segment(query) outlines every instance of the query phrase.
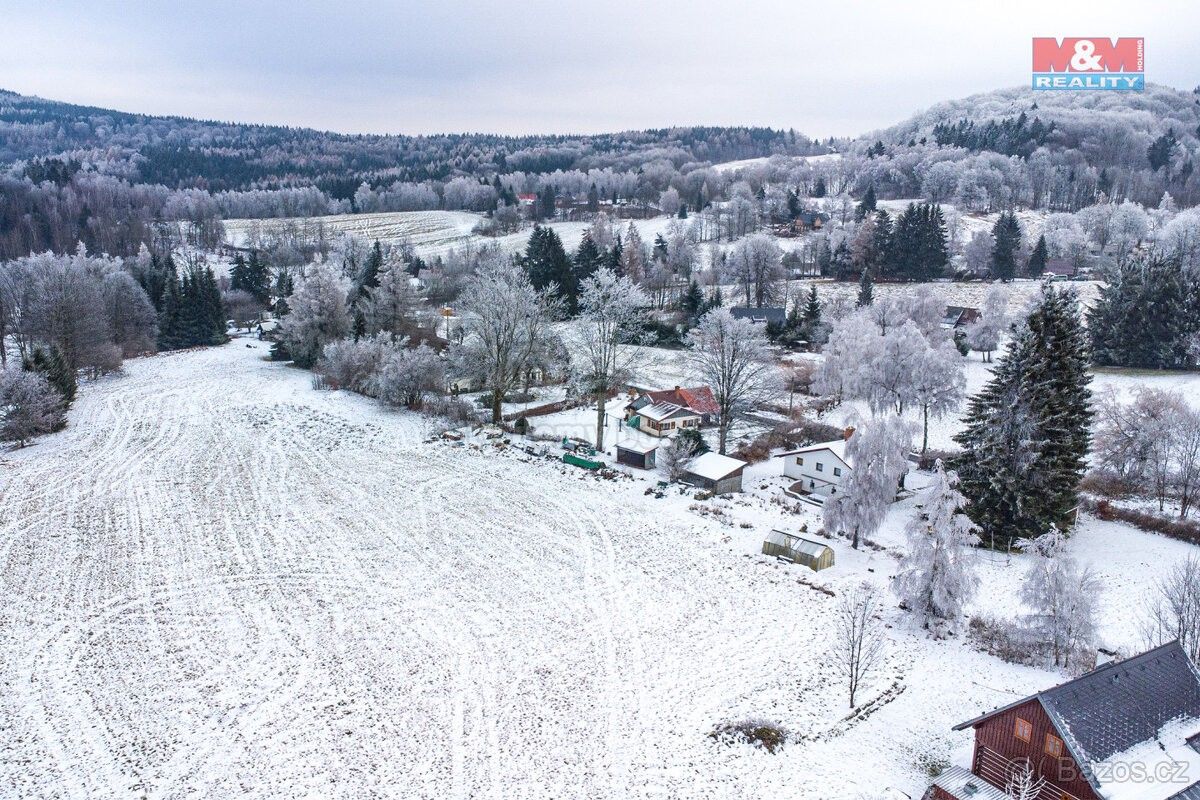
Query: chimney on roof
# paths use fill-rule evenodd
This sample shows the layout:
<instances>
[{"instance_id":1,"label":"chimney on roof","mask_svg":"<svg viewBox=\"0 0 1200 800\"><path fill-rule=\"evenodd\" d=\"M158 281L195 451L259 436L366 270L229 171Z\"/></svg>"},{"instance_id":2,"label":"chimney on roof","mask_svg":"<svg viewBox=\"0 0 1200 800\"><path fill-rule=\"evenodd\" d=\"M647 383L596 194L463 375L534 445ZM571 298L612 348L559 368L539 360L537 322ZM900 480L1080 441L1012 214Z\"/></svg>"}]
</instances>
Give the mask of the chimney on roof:
<instances>
[{"instance_id":1,"label":"chimney on roof","mask_svg":"<svg viewBox=\"0 0 1200 800\"><path fill-rule=\"evenodd\" d=\"M674 392L675 390L677 392L681 390L681 386L677 385L674 388Z\"/></svg>"},{"instance_id":2,"label":"chimney on roof","mask_svg":"<svg viewBox=\"0 0 1200 800\"><path fill-rule=\"evenodd\" d=\"M843 440L849 440L855 432L856 428L852 426L849 426L844 429L843 436Z\"/></svg>"}]
</instances>

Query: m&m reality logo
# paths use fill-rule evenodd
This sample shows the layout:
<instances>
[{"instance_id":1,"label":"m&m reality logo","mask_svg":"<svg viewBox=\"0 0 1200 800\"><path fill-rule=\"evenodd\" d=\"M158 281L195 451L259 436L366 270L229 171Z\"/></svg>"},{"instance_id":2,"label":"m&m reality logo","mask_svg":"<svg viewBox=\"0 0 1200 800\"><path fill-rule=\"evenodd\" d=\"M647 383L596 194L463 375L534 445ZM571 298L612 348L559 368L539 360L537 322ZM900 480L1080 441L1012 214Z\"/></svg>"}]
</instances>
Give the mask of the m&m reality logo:
<instances>
[{"instance_id":1,"label":"m&m reality logo","mask_svg":"<svg viewBox=\"0 0 1200 800\"><path fill-rule=\"evenodd\" d=\"M1052 37L1034 37L1033 42L1033 63L1032 86L1033 90L1085 90L1140 91L1144 90L1144 39L1140 37L1125 37L1112 40L1105 37L1084 37L1059 39Z\"/></svg>"}]
</instances>

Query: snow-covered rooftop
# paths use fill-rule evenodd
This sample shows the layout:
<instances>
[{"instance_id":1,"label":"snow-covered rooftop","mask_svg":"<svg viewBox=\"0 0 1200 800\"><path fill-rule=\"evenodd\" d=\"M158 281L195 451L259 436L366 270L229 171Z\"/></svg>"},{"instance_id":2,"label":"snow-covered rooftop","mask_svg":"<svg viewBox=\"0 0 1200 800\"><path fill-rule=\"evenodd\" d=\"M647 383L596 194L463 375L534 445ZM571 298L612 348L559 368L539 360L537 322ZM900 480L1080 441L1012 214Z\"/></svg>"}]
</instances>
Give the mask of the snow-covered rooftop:
<instances>
[{"instance_id":1,"label":"snow-covered rooftop","mask_svg":"<svg viewBox=\"0 0 1200 800\"><path fill-rule=\"evenodd\" d=\"M819 443L796 449L783 454L789 456L812 452L816 452L824 450L828 450L849 466L851 465L847 458L846 451L846 440L839 439L834 441Z\"/></svg>"},{"instance_id":2,"label":"snow-covered rooftop","mask_svg":"<svg viewBox=\"0 0 1200 800\"><path fill-rule=\"evenodd\" d=\"M659 421L667 419L673 416L682 415L695 416L695 413L671 403L657 403L639 409L637 413L642 416L652 420Z\"/></svg>"},{"instance_id":3,"label":"snow-covered rooftop","mask_svg":"<svg viewBox=\"0 0 1200 800\"><path fill-rule=\"evenodd\" d=\"M688 471L700 477L710 480L719 480L724 478L741 468L745 467L745 462L713 452L708 452L699 456L688 464Z\"/></svg>"}]
</instances>

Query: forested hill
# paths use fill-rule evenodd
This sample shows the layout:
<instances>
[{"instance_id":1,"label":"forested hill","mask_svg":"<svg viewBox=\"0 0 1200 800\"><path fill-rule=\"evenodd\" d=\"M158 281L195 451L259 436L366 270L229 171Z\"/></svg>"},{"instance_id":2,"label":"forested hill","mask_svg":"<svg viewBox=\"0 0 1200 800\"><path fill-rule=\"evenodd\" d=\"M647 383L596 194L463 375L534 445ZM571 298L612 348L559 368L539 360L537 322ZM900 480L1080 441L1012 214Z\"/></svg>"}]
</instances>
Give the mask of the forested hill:
<instances>
[{"instance_id":1,"label":"forested hill","mask_svg":"<svg viewBox=\"0 0 1200 800\"><path fill-rule=\"evenodd\" d=\"M1152 84L1142 93L1110 92L1036 92L1026 88L1010 88L940 103L894 126L862 136L850 149L867 162L855 177L860 185L873 184L883 196L925 196L979 208L1018 204L1069 209L1090 203L1098 192L1155 206L1166 191L1180 204L1193 205L1200 202L1200 181L1196 169L1200 147L1200 89L1190 92Z\"/></svg>"},{"instance_id":2,"label":"forested hill","mask_svg":"<svg viewBox=\"0 0 1200 800\"><path fill-rule=\"evenodd\" d=\"M717 162L782 153L801 154L820 152L807 138L794 132L752 127L684 127L580 136L456 134L421 136L391 135L346 135L301 128L216 122L177 117L148 116L45 100L0 90L0 167L46 159L83 163L135 183L158 184L174 189L195 188L217 191L316 186L337 199L348 199L363 181L376 185L384 182L442 180L455 176L488 177L501 172L549 173L556 170L609 168L626 171L660 159L679 167L688 162Z\"/></svg>"}]
</instances>

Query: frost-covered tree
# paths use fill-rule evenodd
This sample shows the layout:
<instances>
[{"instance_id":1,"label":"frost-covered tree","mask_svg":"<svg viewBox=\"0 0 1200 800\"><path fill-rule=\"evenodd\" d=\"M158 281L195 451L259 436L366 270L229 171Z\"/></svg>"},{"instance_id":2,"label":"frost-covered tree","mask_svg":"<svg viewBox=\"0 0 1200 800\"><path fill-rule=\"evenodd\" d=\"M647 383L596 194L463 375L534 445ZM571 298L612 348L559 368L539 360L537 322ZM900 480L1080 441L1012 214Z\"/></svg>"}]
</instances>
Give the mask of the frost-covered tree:
<instances>
[{"instance_id":1,"label":"frost-covered tree","mask_svg":"<svg viewBox=\"0 0 1200 800\"><path fill-rule=\"evenodd\" d=\"M295 364L310 369L320 358L325 345L349 335L351 328L351 319L347 304L351 284L336 265L326 260L319 260L305 266L300 272L295 282L295 288L286 301L289 311L281 326L282 339Z\"/></svg>"},{"instance_id":2,"label":"frost-covered tree","mask_svg":"<svg viewBox=\"0 0 1200 800\"><path fill-rule=\"evenodd\" d=\"M411 285L410 276L400 261L393 259L382 264L378 270L374 286L366 289L366 295L360 304L366 334L384 333L396 339L415 333L418 299Z\"/></svg>"},{"instance_id":3,"label":"frost-covered tree","mask_svg":"<svg viewBox=\"0 0 1200 800\"><path fill-rule=\"evenodd\" d=\"M781 373L773 361L765 335L750 320L734 318L727 309L717 308L708 312L687 335L688 361L691 373L702 383L712 389L717 406L718 452L725 454L730 427L738 415L777 396L781 389Z\"/></svg>"},{"instance_id":4,"label":"frost-covered tree","mask_svg":"<svg viewBox=\"0 0 1200 800\"><path fill-rule=\"evenodd\" d=\"M879 591L873 584L865 583L844 593L835 608L832 620L833 640L831 654L834 667L844 678L848 692L849 705L851 709L856 707L859 690L882 666L887 644L886 628L882 619L882 606Z\"/></svg>"},{"instance_id":5,"label":"frost-covered tree","mask_svg":"<svg viewBox=\"0 0 1200 800\"><path fill-rule=\"evenodd\" d=\"M373 383L381 366L394 348L390 338L385 335L361 337L357 340L347 338L331 342L324 347L322 356L313 367L314 372L323 377L328 388L348 390L371 396L375 395Z\"/></svg>"},{"instance_id":6,"label":"frost-covered tree","mask_svg":"<svg viewBox=\"0 0 1200 800\"><path fill-rule=\"evenodd\" d=\"M445 369L443 359L425 342L414 348L407 347L407 341L402 341L399 347L391 348L371 382L374 394L387 403L408 408L419 408L430 395L441 394L445 385Z\"/></svg>"},{"instance_id":7,"label":"frost-covered tree","mask_svg":"<svg viewBox=\"0 0 1200 800\"><path fill-rule=\"evenodd\" d=\"M521 266L501 261L485 263L466 288L460 300L465 328L463 343L456 354L459 368L480 377L491 395L492 422L499 423L502 419L502 404L506 395L520 385L533 360L554 336L551 325L561 308L561 302L555 298L555 286L536 291Z\"/></svg>"},{"instance_id":8,"label":"frost-covered tree","mask_svg":"<svg viewBox=\"0 0 1200 800\"><path fill-rule=\"evenodd\" d=\"M604 268L582 282L580 297L581 313L577 324L569 329L567 346L573 355L571 362L573 378L582 393L592 398L596 409L596 449L603 452L606 406L609 396L629 381L636 366L643 360L640 330L643 310L649 303L649 297L628 278L618 277L612 270Z\"/></svg>"},{"instance_id":9,"label":"frost-covered tree","mask_svg":"<svg viewBox=\"0 0 1200 800\"><path fill-rule=\"evenodd\" d=\"M1026 321L1013 326L1011 346L995 367L991 380L969 402L964 429L954 438L964 449L955 464L963 493L969 500L967 511L990 546L1006 546L1018 538L1032 538L1061 523L1078 504L1078 489L1090 443L1091 401L1086 335L1074 293L1044 283L1041 294Z\"/></svg>"},{"instance_id":10,"label":"frost-covered tree","mask_svg":"<svg viewBox=\"0 0 1200 800\"><path fill-rule=\"evenodd\" d=\"M1190 339L1200 330L1200 316L1194 311L1200 296L1200 280L1188 276L1178 259L1168 259L1153 255L1127 261L1115 269L1100 290L1099 297L1088 313L1088 324L1094 361L1099 365L1150 368L1185 368L1194 363L1189 348Z\"/></svg>"},{"instance_id":11,"label":"frost-covered tree","mask_svg":"<svg viewBox=\"0 0 1200 800\"><path fill-rule=\"evenodd\" d=\"M1030 610L1026 622L1032 632L1051 652L1055 666L1068 667L1073 656L1082 654L1093 647L1096 634L1095 604L1101 591L1100 581L1089 569L1081 568L1068 551L1066 535L1057 527L1029 542L1029 551L1035 556L1021 589L1021 597Z\"/></svg>"},{"instance_id":12,"label":"frost-covered tree","mask_svg":"<svg viewBox=\"0 0 1200 800\"><path fill-rule=\"evenodd\" d=\"M1002 333L1007 327L1008 290L1001 284L993 284L986 293L980 313L980 318L967 329L967 345L981 354L984 362L990 362L992 354L998 347Z\"/></svg>"},{"instance_id":13,"label":"frost-covered tree","mask_svg":"<svg viewBox=\"0 0 1200 800\"><path fill-rule=\"evenodd\" d=\"M911 379L912 405L920 409L922 418L922 454L928 450L929 430L930 419L940 419L957 410L962 404L965 394L966 381L963 358L951 342L945 342L935 347L926 346L922 354L915 364Z\"/></svg>"},{"instance_id":14,"label":"frost-covered tree","mask_svg":"<svg viewBox=\"0 0 1200 800\"><path fill-rule=\"evenodd\" d=\"M656 459L656 463L660 471L664 473L670 481L678 481L684 474L688 465L697 456L701 453L702 440L698 441L699 437L685 436L681 434L669 440L658 448Z\"/></svg>"},{"instance_id":15,"label":"frost-covered tree","mask_svg":"<svg viewBox=\"0 0 1200 800\"><path fill-rule=\"evenodd\" d=\"M102 292L108 324L109 336L125 357L154 351L157 335L157 315L154 308L142 287L127 272L111 272L103 278Z\"/></svg>"},{"instance_id":16,"label":"frost-covered tree","mask_svg":"<svg viewBox=\"0 0 1200 800\"><path fill-rule=\"evenodd\" d=\"M962 511L965 501L956 488L957 478L953 472L948 472L939 459L936 468L934 481L924 493L922 511L911 519L906 529L908 550L900 563L895 583L896 592L906 606L921 617L926 627L953 629L962 615L965 604L974 596L978 585L971 550L979 541L974 524Z\"/></svg>"},{"instance_id":17,"label":"frost-covered tree","mask_svg":"<svg viewBox=\"0 0 1200 800\"><path fill-rule=\"evenodd\" d=\"M1200 662L1200 556L1191 556L1170 569L1157 583L1144 620L1144 632L1148 645L1155 646L1177 639L1194 663Z\"/></svg>"},{"instance_id":18,"label":"frost-covered tree","mask_svg":"<svg viewBox=\"0 0 1200 800\"><path fill-rule=\"evenodd\" d=\"M0 370L0 441L14 442L21 448L36 436L58 429L63 423L64 399L41 373L11 367Z\"/></svg>"},{"instance_id":19,"label":"frost-covered tree","mask_svg":"<svg viewBox=\"0 0 1200 800\"><path fill-rule=\"evenodd\" d=\"M645 275L647 262L646 247L635 224L632 220L628 226L622 241L621 258L621 271L623 275L636 283L640 283Z\"/></svg>"},{"instance_id":20,"label":"frost-covered tree","mask_svg":"<svg viewBox=\"0 0 1200 800\"><path fill-rule=\"evenodd\" d=\"M774 237L760 233L746 237L732 248L726 258L726 271L728 278L742 289L745 305L760 308L774 301L778 294L780 284L786 274L782 264L782 252Z\"/></svg>"},{"instance_id":21,"label":"frost-covered tree","mask_svg":"<svg viewBox=\"0 0 1200 800\"><path fill-rule=\"evenodd\" d=\"M857 550L863 537L871 536L878 528L895 499L901 479L907 468L907 454L911 446L912 432L910 425L898 417L877 418L856 430L845 445L846 459L851 467L849 474L844 478L838 492L826 501L824 508L824 522L826 529L849 537Z\"/></svg>"}]
</instances>

